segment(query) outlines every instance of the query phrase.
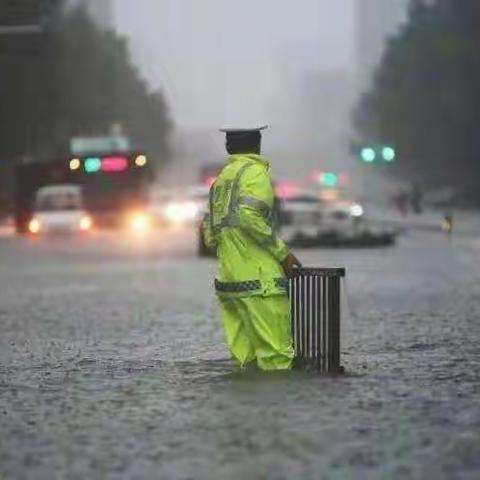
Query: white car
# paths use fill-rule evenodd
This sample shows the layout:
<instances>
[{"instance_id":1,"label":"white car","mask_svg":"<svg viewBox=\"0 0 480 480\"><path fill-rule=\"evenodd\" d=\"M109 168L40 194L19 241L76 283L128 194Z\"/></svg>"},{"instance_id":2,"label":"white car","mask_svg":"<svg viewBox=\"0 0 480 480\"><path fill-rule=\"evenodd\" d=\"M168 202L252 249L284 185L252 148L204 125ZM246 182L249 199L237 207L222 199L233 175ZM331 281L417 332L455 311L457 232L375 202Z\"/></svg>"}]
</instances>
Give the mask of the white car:
<instances>
[{"instance_id":1,"label":"white car","mask_svg":"<svg viewBox=\"0 0 480 480\"><path fill-rule=\"evenodd\" d=\"M207 208L209 191L207 187L198 186L179 190L158 192L152 200L152 210L162 225L196 225L202 218Z\"/></svg>"},{"instance_id":2,"label":"white car","mask_svg":"<svg viewBox=\"0 0 480 480\"><path fill-rule=\"evenodd\" d=\"M85 210L83 206L83 200L81 188L77 185L62 184L42 187L37 191L33 210L33 214L29 222L28 227L29 232L33 235L56 233L66 233L87 232L91 230L93 225L92 219Z\"/></svg>"},{"instance_id":3,"label":"white car","mask_svg":"<svg viewBox=\"0 0 480 480\"><path fill-rule=\"evenodd\" d=\"M282 236L287 243L305 243L312 244L321 243L323 237L332 235L342 238L350 238L362 234L364 210L360 204L353 202L329 202L319 199L316 195L305 193L280 200L279 220Z\"/></svg>"},{"instance_id":4,"label":"white car","mask_svg":"<svg viewBox=\"0 0 480 480\"><path fill-rule=\"evenodd\" d=\"M364 210L362 206L356 202L346 201L336 201L334 202L325 202L322 211L322 220L319 231L320 234L335 234L342 237L354 237L361 233L364 229Z\"/></svg>"},{"instance_id":5,"label":"white car","mask_svg":"<svg viewBox=\"0 0 480 480\"><path fill-rule=\"evenodd\" d=\"M312 240L318 237L322 221L322 210L325 203L314 195L308 194L299 194L299 195L288 197L280 200L278 215L278 225L280 226L282 238L288 243L305 240Z\"/></svg>"}]
</instances>

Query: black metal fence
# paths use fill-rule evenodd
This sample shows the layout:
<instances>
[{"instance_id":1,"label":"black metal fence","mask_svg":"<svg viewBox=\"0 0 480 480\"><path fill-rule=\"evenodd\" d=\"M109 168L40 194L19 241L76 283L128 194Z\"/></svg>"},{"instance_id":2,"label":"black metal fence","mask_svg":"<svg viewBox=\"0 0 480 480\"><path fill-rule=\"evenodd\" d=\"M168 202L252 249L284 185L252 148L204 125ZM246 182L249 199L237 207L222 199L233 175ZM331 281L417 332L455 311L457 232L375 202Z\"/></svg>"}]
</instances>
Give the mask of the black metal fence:
<instances>
[{"instance_id":1,"label":"black metal fence","mask_svg":"<svg viewBox=\"0 0 480 480\"><path fill-rule=\"evenodd\" d=\"M341 278L345 276L345 268L299 268L290 280L289 291L291 306L291 321L295 352L296 366L313 367L324 373L338 373L344 370L340 364L340 330Z\"/></svg>"}]
</instances>

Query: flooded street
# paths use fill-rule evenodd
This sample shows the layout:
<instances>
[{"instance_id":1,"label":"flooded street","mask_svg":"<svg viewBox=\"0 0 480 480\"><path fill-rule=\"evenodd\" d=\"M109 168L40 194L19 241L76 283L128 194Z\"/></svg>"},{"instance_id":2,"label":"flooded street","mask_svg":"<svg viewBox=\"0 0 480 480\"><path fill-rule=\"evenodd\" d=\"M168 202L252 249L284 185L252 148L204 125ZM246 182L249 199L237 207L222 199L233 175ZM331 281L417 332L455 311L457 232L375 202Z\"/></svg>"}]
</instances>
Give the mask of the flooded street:
<instances>
[{"instance_id":1,"label":"flooded street","mask_svg":"<svg viewBox=\"0 0 480 480\"><path fill-rule=\"evenodd\" d=\"M147 241L104 235L81 241L61 239L49 242L0 238L0 479L321 479L478 479L480 468L480 238L477 233L462 233L450 240L443 233L413 231L401 238L398 246L390 249L354 250L298 250L298 257L308 266L345 266L347 270L343 308L342 360L347 375L333 379L303 372L270 375L236 372L224 345L216 302L211 285L216 266L214 261L196 258L192 232L160 232Z\"/></svg>"}]
</instances>

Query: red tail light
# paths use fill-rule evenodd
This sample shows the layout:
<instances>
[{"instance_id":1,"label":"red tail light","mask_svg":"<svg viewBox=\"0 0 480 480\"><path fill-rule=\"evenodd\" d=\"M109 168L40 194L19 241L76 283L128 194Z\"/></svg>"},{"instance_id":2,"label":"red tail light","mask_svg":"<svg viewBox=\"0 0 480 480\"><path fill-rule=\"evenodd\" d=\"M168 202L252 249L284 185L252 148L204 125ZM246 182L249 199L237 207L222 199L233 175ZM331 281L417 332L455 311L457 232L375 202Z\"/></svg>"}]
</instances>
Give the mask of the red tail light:
<instances>
[{"instance_id":1,"label":"red tail light","mask_svg":"<svg viewBox=\"0 0 480 480\"><path fill-rule=\"evenodd\" d=\"M204 181L205 186L209 188L211 188L214 182L216 181L217 177L215 176L208 176Z\"/></svg>"},{"instance_id":2,"label":"red tail light","mask_svg":"<svg viewBox=\"0 0 480 480\"><path fill-rule=\"evenodd\" d=\"M125 171L128 167L128 161L125 157L117 156L111 156L109 157L104 157L101 162L101 170L105 172L118 172Z\"/></svg>"}]
</instances>

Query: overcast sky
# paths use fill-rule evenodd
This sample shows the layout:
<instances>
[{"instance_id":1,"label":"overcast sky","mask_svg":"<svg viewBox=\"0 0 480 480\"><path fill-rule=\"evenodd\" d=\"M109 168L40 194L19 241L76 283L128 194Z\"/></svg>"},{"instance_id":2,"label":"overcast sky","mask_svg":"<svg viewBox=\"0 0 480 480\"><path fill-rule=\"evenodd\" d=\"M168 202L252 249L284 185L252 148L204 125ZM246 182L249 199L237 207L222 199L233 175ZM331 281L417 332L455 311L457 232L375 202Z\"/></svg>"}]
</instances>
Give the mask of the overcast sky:
<instances>
[{"instance_id":1,"label":"overcast sky","mask_svg":"<svg viewBox=\"0 0 480 480\"><path fill-rule=\"evenodd\" d=\"M167 95L176 124L182 126L212 126L226 124L245 124L269 121L271 101L288 91L288 84L312 70L347 69L353 67L354 23L354 0L116 0L116 23L120 31L130 35L133 56L152 86L162 88Z\"/></svg>"}]
</instances>

